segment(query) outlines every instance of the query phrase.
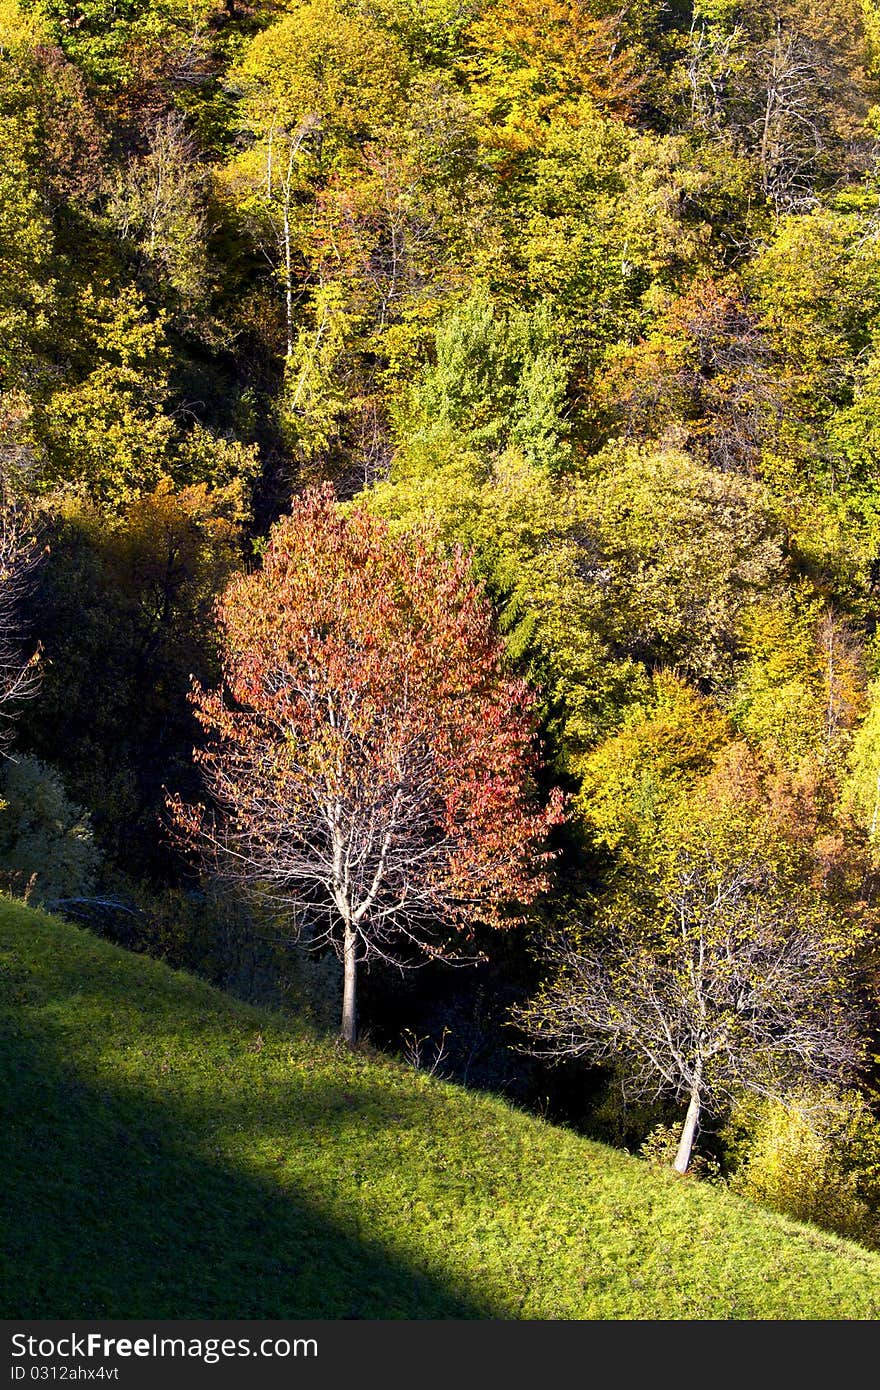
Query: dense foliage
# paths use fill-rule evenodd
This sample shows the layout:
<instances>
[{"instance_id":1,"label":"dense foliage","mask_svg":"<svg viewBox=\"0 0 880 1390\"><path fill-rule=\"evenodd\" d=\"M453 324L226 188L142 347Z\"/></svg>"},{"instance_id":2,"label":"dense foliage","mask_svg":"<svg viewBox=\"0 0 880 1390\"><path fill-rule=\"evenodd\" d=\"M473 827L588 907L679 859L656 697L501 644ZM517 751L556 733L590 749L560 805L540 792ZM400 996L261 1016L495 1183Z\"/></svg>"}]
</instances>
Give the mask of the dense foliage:
<instances>
[{"instance_id":1,"label":"dense foliage","mask_svg":"<svg viewBox=\"0 0 880 1390\"><path fill-rule=\"evenodd\" d=\"M171 845L165 798L198 803L207 754L190 687L218 689L235 594L280 603L272 566L310 487L332 487L324 538L372 523L402 575L424 566L412 609L437 615L448 597L443 574L480 589L485 641L511 712L498 775L535 778L545 809L567 793L567 824L556 831L554 881L518 930L494 935L469 897L484 965L450 979L434 964L403 985L379 965L364 982L363 1015L375 1038L430 1037L455 1073L592 1126L608 1123L632 1147L680 1116L689 1088L670 1083L665 1102L632 1111L632 1049L615 1045L613 1067L549 1072L523 1053L530 1035L509 1023L535 1017L580 972L611 1014L625 995L643 1009L648 981L676 968L675 919L714 925L712 950L737 953L750 990L769 990L775 949L789 943L816 987L858 1032L840 1068L799 1065L816 1041L785 1047L784 1010L774 1009L765 1112L742 1106L735 1065L700 1099L701 1145L757 1197L759 1158L802 1122L856 1152L870 1126L837 1124L835 1105L876 1106L871 1057L880 983L876 911L880 829L880 13L876 0L633 0L424 0L195 0L0 0L0 717L13 713L21 772L10 780L0 840L14 891L78 898L80 916L136 943L212 973L212 953L191 925L210 889ZM383 618L381 577L357 591L361 623L386 643L386 738L405 740L398 628ZM228 910L285 932L259 875ZM315 541L308 604L333 604L342 591ZM466 761L473 711L459 753L457 797L492 783ZM530 834L503 891L523 900ZM302 608L288 612L294 668L308 624ZM520 719L527 707L540 723L544 770ZM735 920L711 905L738 884ZM799 1118L787 1130L772 1105L792 1101ZM465 663L438 638L466 693ZM57 857L75 849L68 895ZM217 732L221 706L202 705L203 724ZM713 984L722 1035L731 1021Z\"/></svg>"},{"instance_id":2,"label":"dense foliage","mask_svg":"<svg viewBox=\"0 0 880 1390\"><path fill-rule=\"evenodd\" d=\"M365 510L339 517L330 488L294 500L291 515L274 527L261 571L234 579L219 604L225 688L192 691L198 718L214 740L200 755L216 812L171 801L183 841L196 844L217 872L237 884L256 885L288 911L289 928L317 945L330 942L344 966L342 1032L345 1042L355 1043L357 966L374 958L402 965L408 956L455 957L457 938L472 938L474 920L510 926L513 903L529 904L548 883L528 869L547 856L541 842L557 808L544 815L529 804L534 697L524 682L508 678L485 599L468 575L468 559L460 552L449 561L420 544L412 554Z\"/></svg>"}]
</instances>

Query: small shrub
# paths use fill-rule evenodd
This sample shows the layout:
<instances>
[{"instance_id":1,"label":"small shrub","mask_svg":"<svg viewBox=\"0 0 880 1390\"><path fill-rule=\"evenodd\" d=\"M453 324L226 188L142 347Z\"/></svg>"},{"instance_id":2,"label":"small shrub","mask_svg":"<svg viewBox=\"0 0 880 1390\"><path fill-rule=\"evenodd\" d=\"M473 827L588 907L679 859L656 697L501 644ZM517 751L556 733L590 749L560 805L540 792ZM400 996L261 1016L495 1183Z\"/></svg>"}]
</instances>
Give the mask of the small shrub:
<instances>
[{"instance_id":1,"label":"small shrub","mask_svg":"<svg viewBox=\"0 0 880 1390\"><path fill-rule=\"evenodd\" d=\"M880 1247L880 1125L861 1093L827 1088L798 1094L786 1104L767 1100L737 1111L727 1152L736 1165L730 1180L731 1189L785 1215L814 1224L875 1247Z\"/></svg>"},{"instance_id":2,"label":"small shrub","mask_svg":"<svg viewBox=\"0 0 880 1390\"><path fill-rule=\"evenodd\" d=\"M652 1129L639 1148L639 1155L653 1166L664 1168L672 1168L676 1156L681 1136L681 1123L674 1124L659 1124ZM720 1164L714 1156L694 1150L687 1172L688 1177L715 1180L720 1172Z\"/></svg>"},{"instance_id":3,"label":"small shrub","mask_svg":"<svg viewBox=\"0 0 880 1390\"><path fill-rule=\"evenodd\" d=\"M639 1156L655 1167L671 1167L676 1156L680 1134L680 1128L673 1125L659 1124L651 1130L639 1148Z\"/></svg>"},{"instance_id":4,"label":"small shrub","mask_svg":"<svg viewBox=\"0 0 880 1390\"><path fill-rule=\"evenodd\" d=\"M63 910L65 899L86 895L92 892L100 865L100 853L94 843L88 813L70 800L57 771L32 756L0 762L0 884L5 890L41 906Z\"/></svg>"}]
</instances>

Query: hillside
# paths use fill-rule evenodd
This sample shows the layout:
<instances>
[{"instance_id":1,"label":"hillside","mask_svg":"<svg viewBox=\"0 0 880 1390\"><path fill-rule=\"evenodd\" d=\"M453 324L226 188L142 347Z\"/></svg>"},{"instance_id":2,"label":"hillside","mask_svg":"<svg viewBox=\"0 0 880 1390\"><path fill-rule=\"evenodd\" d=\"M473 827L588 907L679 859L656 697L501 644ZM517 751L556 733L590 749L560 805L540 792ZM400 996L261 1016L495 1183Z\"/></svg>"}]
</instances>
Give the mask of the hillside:
<instances>
[{"instance_id":1,"label":"hillside","mask_svg":"<svg viewBox=\"0 0 880 1390\"><path fill-rule=\"evenodd\" d=\"M880 0L145 0L0 0L0 893L75 915L126 948L197 976L277 1006L278 953L293 903L352 965L385 961L359 995L351 969L332 1015L390 1051L444 1049L444 1075L638 1151L681 1096L693 1103L676 1162L687 1173L704 1110L703 1141L741 1194L875 1247L880 1190L880 275ZM64 1091L127 1176L96 1175L97 1220L147 1208L153 1264L113 1275L157 1304L381 1307L399 1259L400 1308L446 1308L451 1284L473 1313L696 1306L721 1277L709 1262L680 1284L719 1193L678 1190L507 1111L303 1040L308 1072L263 1017L236 1024L243 1036L158 1041L125 1010L64 1062L91 1078L97 1036L113 1061L113 1102ZM279 1191L292 1185L316 1222L309 1238L357 1270L334 1281L291 1270L301 1233ZM809 1092L808 1134L768 1096L722 1117L718 1099L750 1084ZM158 1232L153 1189L182 1172L194 1197ZM72 1295L56 1224L44 1307ZM639 1196L624 1237L589 1224ZM593 1088L610 1045L630 1090ZM537 1055L526 1063L509 1028L512 1003ZM430 1271L442 1292L412 1294L409 1267ZM250 1212L259 1192L266 1232L223 1210ZM441 959L473 953L485 966L449 972ZM761 1308L746 1253L745 1307ZM425 962L401 991L392 971Z\"/></svg>"},{"instance_id":2,"label":"hillside","mask_svg":"<svg viewBox=\"0 0 880 1390\"><path fill-rule=\"evenodd\" d=\"M4 899L0 908L4 1211L4 1317L17 1317L642 1318L870 1318L880 1315L880 1259L854 1246L756 1210L717 1190L654 1172L644 1164L511 1109L497 1098L466 1092L369 1052L346 1053L276 1015L246 1007L200 982L110 945L75 927Z\"/></svg>"}]
</instances>

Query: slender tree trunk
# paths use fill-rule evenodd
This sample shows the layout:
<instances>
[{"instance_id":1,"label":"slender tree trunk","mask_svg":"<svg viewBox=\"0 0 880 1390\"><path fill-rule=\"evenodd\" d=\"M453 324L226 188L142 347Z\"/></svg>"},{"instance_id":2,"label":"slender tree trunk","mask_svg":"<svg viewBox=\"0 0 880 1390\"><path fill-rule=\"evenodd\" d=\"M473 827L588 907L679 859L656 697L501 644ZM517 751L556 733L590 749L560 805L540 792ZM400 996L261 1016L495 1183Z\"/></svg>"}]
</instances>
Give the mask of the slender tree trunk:
<instances>
[{"instance_id":1,"label":"slender tree trunk","mask_svg":"<svg viewBox=\"0 0 880 1390\"><path fill-rule=\"evenodd\" d=\"M356 950L357 940L355 931L346 923L345 929L343 953L344 978L341 1034L344 1042L350 1046L354 1046L357 1040L356 996L357 963Z\"/></svg>"},{"instance_id":2,"label":"slender tree trunk","mask_svg":"<svg viewBox=\"0 0 880 1390\"><path fill-rule=\"evenodd\" d=\"M293 354L293 297L292 274L292 259L289 191L285 188L285 196L283 220L284 278L287 348L286 356L289 360Z\"/></svg>"},{"instance_id":3,"label":"slender tree trunk","mask_svg":"<svg viewBox=\"0 0 880 1390\"><path fill-rule=\"evenodd\" d=\"M876 839L878 828L878 820L880 820L880 772L879 770L875 780L875 794L869 834L869 838L872 840Z\"/></svg>"},{"instance_id":4,"label":"slender tree trunk","mask_svg":"<svg viewBox=\"0 0 880 1390\"><path fill-rule=\"evenodd\" d=\"M770 166L772 125L778 102L778 85L782 69L782 30L781 21L777 18L775 28L773 53L771 71L768 75L767 86L759 162L762 173L762 187L769 196L771 190L771 171Z\"/></svg>"},{"instance_id":5,"label":"slender tree trunk","mask_svg":"<svg viewBox=\"0 0 880 1390\"><path fill-rule=\"evenodd\" d=\"M673 1166L677 1172L684 1174L688 1168L697 1131L701 1108L701 1098L698 1080L691 1090L690 1100L675 1160Z\"/></svg>"},{"instance_id":6,"label":"slender tree trunk","mask_svg":"<svg viewBox=\"0 0 880 1390\"><path fill-rule=\"evenodd\" d=\"M826 746L830 747L835 721L834 697L835 691L834 687L835 667L835 634L833 622L829 617L828 654L828 696L826 718Z\"/></svg>"}]
</instances>

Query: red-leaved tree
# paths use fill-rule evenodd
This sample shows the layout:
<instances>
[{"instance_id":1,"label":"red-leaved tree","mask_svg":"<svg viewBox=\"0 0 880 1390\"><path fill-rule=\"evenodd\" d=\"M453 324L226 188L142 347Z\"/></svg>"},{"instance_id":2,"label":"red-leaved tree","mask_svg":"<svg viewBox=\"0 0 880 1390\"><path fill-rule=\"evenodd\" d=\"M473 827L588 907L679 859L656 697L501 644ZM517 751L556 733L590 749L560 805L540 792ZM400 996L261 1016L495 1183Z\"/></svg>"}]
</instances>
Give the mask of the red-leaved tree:
<instances>
[{"instance_id":1,"label":"red-leaved tree","mask_svg":"<svg viewBox=\"0 0 880 1390\"><path fill-rule=\"evenodd\" d=\"M444 559L422 538L394 539L384 523L360 509L342 515L329 488L309 491L273 529L261 571L234 578L217 606L225 682L216 692L193 688L196 715L212 740L196 755L203 768L212 808L170 802L176 824L187 842L201 847L219 874L260 887L289 907L297 931L306 925L314 943L331 942L344 966L342 1037L355 1042L357 965L375 956L401 964L426 956L455 957L472 954L475 923L505 926L546 886L546 831L562 814L558 793L544 810L534 802L534 696L525 683L509 674L488 605L469 576L469 559L460 552Z\"/></svg>"}]
</instances>

